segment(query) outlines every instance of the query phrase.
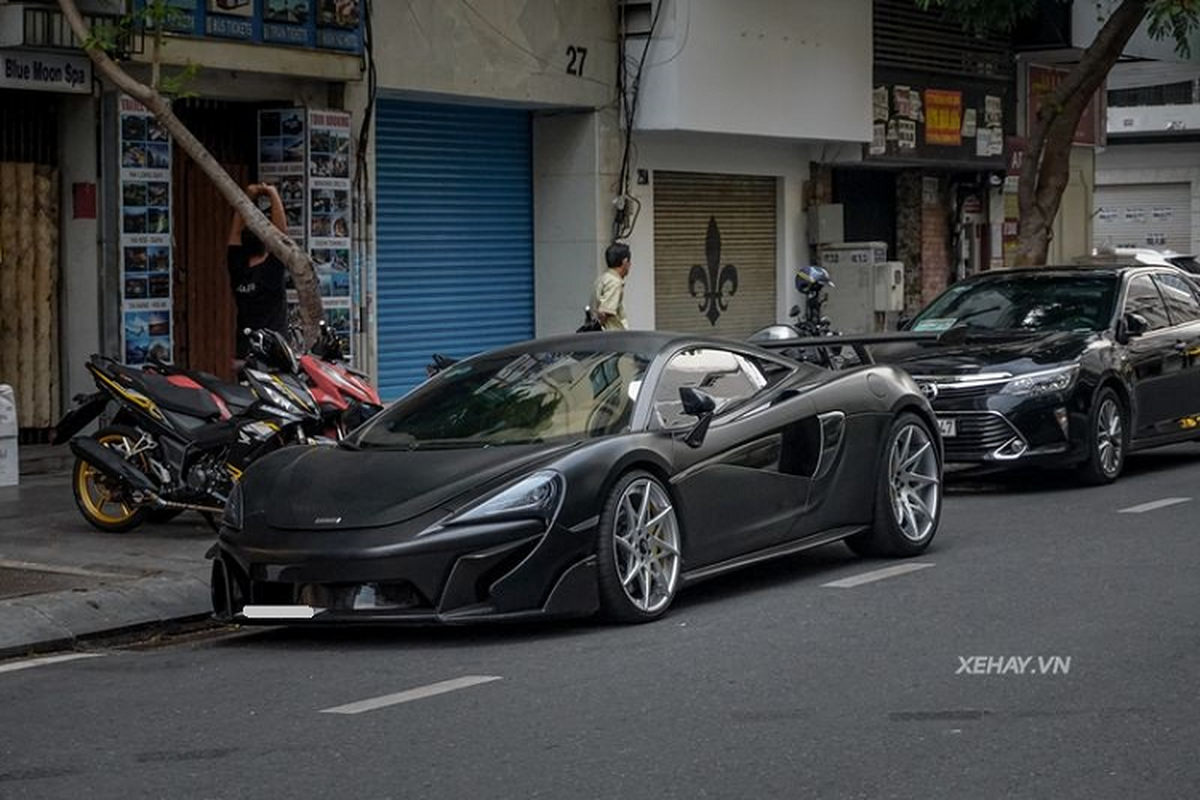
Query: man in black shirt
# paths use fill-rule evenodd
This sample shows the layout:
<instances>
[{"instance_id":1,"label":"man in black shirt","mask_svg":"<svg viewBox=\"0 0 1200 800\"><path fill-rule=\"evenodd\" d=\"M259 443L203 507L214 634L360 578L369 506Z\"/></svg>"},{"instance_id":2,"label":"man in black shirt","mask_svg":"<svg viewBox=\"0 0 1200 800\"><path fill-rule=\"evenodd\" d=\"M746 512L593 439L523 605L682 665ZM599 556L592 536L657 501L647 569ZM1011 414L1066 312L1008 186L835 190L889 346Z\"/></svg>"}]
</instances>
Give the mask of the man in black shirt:
<instances>
[{"instance_id":1,"label":"man in black shirt","mask_svg":"<svg viewBox=\"0 0 1200 800\"><path fill-rule=\"evenodd\" d=\"M242 216L235 211L228 241L228 270L237 308L237 359L244 359L248 352L249 343L244 331L264 328L274 330L286 335L288 331L288 314L286 292L287 267L267 250L265 244L245 225ZM247 195L256 202L261 196L269 200L269 216L275 227L287 233L286 213L276 187L268 184L253 184L247 188Z\"/></svg>"}]
</instances>

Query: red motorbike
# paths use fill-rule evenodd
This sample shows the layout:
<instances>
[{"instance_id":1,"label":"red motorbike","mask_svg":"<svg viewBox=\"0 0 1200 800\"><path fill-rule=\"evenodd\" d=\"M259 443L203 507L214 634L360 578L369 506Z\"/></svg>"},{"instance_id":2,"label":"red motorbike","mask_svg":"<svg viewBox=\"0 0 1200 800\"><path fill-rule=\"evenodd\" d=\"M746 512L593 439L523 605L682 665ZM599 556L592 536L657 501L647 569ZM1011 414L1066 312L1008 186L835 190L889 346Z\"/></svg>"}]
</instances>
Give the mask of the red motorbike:
<instances>
[{"instance_id":1,"label":"red motorbike","mask_svg":"<svg viewBox=\"0 0 1200 800\"><path fill-rule=\"evenodd\" d=\"M306 380L312 394L321 410L327 437L338 440L383 409L383 404L377 391L368 381L368 376L346 365L340 341L330 328L322 321L319 338L310 351L298 357L298 371Z\"/></svg>"}]
</instances>

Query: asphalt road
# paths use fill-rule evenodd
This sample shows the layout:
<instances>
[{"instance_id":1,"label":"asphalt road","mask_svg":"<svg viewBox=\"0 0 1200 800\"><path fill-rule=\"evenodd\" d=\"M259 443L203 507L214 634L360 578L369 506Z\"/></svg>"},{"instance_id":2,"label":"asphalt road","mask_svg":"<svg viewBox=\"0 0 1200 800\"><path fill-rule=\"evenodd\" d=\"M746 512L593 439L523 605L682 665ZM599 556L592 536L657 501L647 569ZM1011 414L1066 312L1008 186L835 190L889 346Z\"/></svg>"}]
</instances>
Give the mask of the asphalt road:
<instances>
[{"instance_id":1,"label":"asphalt road","mask_svg":"<svg viewBox=\"0 0 1200 800\"><path fill-rule=\"evenodd\" d=\"M84 658L0 672L0 798L250 797L918 797L1193 798L1200 788L1200 580L1200 444L1136 457L1121 482L1099 490L1073 488L1060 476L952 484L939 537L915 570L841 587L826 585L897 565L856 559L841 544L703 584L682 595L668 618L651 625L621 628L585 623L494 628L316 632L273 630L218 634L156 647L101 649Z\"/></svg>"}]
</instances>

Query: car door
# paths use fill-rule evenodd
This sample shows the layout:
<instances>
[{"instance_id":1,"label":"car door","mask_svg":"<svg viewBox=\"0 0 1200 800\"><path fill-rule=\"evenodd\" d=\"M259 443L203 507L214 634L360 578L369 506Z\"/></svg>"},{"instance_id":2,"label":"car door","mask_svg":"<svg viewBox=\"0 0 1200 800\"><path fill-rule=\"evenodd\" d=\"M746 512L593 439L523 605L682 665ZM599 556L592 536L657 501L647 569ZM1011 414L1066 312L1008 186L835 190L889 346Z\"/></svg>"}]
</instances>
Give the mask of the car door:
<instances>
[{"instance_id":1,"label":"car door","mask_svg":"<svg viewBox=\"0 0 1200 800\"><path fill-rule=\"evenodd\" d=\"M1145 438L1163 434L1177 414L1180 402L1171 396L1181 388L1183 356L1175 346L1175 335L1165 303L1149 272L1132 275L1128 283L1123 309L1123 315L1136 315L1145 327L1144 331L1130 339L1126 350L1135 401L1134 415L1130 423L1133 438Z\"/></svg>"},{"instance_id":2,"label":"car door","mask_svg":"<svg viewBox=\"0 0 1200 800\"><path fill-rule=\"evenodd\" d=\"M651 427L673 432L677 471L673 486L685 532L687 568L709 565L777 543L786 536L795 517L807 499L809 479L790 466L798 433L792 427L810 404L804 397L781 397L773 390L780 375L772 373L752 357L716 347L699 347L678 351L666 364L654 390ZM682 439L697 420L684 414L678 389L689 386L710 395L716 402L715 415L701 447L691 448Z\"/></svg>"},{"instance_id":3,"label":"car door","mask_svg":"<svg viewBox=\"0 0 1200 800\"><path fill-rule=\"evenodd\" d=\"M1194 431L1200 427L1200 289L1185 276L1172 272L1163 271L1153 275L1164 299L1172 323L1173 339L1172 347L1180 354L1180 391L1175 393L1172 429L1181 433Z\"/></svg>"}]
</instances>

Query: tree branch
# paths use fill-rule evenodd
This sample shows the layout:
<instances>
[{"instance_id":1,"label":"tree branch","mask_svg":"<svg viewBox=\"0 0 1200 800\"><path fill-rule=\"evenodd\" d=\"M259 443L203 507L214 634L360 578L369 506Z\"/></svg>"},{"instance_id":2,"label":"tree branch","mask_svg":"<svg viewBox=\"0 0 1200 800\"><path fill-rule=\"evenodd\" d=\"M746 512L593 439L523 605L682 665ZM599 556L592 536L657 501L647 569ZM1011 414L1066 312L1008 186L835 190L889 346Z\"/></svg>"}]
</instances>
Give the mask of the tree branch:
<instances>
[{"instance_id":1,"label":"tree branch","mask_svg":"<svg viewBox=\"0 0 1200 800\"><path fill-rule=\"evenodd\" d=\"M120 90L145 106L166 128L179 148L192 158L272 254L281 260L289 270L298 294L301 319L306 343L310 345L316 341L323 312L318 283L311 259L292 239L270 222L204 146L174 114L168 101L155 89L134 79L101 48L94 43L84 49L100 72ZM58 0L62 12L79 42L91 42L87 26L73 0Z\"/></svg>"}]
</instances>

